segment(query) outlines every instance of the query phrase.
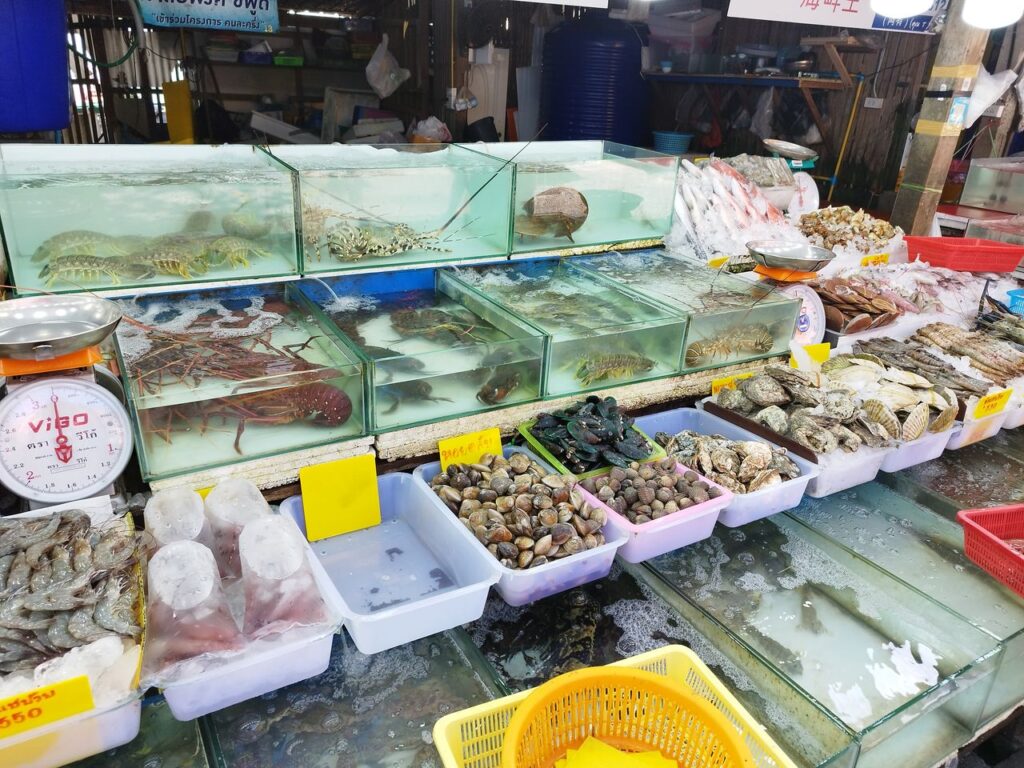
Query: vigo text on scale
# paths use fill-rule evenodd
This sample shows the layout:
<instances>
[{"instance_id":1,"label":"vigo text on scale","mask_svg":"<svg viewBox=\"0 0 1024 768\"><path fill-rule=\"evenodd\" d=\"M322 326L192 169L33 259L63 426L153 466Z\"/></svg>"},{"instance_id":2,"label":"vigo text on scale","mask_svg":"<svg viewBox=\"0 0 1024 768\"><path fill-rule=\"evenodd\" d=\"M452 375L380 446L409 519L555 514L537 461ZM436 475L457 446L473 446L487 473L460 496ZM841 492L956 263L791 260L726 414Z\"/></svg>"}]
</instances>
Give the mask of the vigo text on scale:
<instances>
[{"instance_id":1,"label":"vigo text on scale","mask_svg":"<svg viewBox=\"0 0 1024 768\"><path fill-rule=\"evenodd\" d=\"M95 367L102 359L98 345L114 331L122 316L114 302L89 296L49 295L0 302L0 372L6 379L5 393L0 403L0 484L35 507L73 501L113 492L113 485L129 461L133 447L131 422L119 395L119 385L106 369Z\"/></svg>"}]
</instances>

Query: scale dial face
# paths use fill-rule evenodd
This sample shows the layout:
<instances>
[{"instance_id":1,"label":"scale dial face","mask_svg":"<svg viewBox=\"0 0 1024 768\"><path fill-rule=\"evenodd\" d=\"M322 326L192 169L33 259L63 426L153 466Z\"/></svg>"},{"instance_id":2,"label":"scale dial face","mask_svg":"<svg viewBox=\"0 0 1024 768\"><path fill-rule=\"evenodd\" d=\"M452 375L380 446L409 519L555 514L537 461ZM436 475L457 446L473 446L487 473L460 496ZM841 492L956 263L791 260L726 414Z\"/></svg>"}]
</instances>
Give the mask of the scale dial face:
<instances>
[{"instance_id":1,"label":"scale dial face","mask_svg":"<svg viewBox=\"0 0 1024 768\"><path fill-rule=\"evenodd\" d=\"M0 402L0 482L17 495L40 502L57 503L72 501L100 494L122 473L132 454L133 445L130 420L124 408L110 392L93 382L63 377L49 377L42 380L18 387Z\"/></svg>"}]
</instances>

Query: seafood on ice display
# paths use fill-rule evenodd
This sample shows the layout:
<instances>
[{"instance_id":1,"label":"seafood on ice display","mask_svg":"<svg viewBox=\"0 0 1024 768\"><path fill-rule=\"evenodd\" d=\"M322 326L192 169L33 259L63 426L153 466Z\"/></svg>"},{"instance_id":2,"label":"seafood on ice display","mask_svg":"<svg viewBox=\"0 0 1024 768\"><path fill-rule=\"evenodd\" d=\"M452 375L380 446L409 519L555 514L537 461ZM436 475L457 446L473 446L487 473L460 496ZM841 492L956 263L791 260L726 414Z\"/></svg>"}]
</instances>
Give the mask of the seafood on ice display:
<instances>
[{"instance_id":1,"label":"seafood on ice display","mask_svg":"<svg viewBox=\"0 0 1024 768\"><path fill-rule=\"evenodd\" d=\"M747 256L746 243L756 240L776 240L804 242L805 238L777 207L767 200L758 187L734 168L721 160L711 159L697 166L684 158L678 178L673 229L665 243L672 249L693 252L699 261L705 262L719 256Z\"/></svg>"},{"instance_id":2,"label":"seafood on ice display","mask_svg":"<svg viewBox=\"0 0 1024 768\"><path fill-rule=\"evenodd\" d=\"M966 358L970 366L1000 386L1006 387L1015 379L1024 375L1024 353L1020 348L989 333L978 331L969 331L951 324L939 322L930 324L917 330L912 339L936 348L952 356Z\"/></svg>"},{"instance_id":3,"label":"seafood on ice display","mask_svg":"<svg viewBox=\"0 0 1024 768\"><path fill-rule=\"evenodd\" d=\"M912 311L917 311L913 304L887 290L878 290L868 281L856 276L846 277L822 277L808 283L816 292L824 305L827 328L838 333L855 333L888 325L898 319L908 308Z\"/></svg>"},{"instance_id":4,"label":"seafood on ice display","mask_svg":"<svg viewBox=\"0 0 1024 768\"><path fill-rule=\"evenodd\" d=\"M886 251L894 246L897 240L902 240L903 230L884 220L876 218L862 210L855 211L848 206L829 207L802 214L799 224L800 230L811 244L831 250L840 249L850 249L860 254L874 254Z\"/></svg>"},{"instance_id":5,"label":"seafood on ice display","mask_svg":"<svg viewBox=\"0 0 1024 768\"><path fill-rule=\"evenodd\" d=\"M885 338L875 338L856 342L853 347L854 352L873 356L886 364L918 373L939 387L951 390L963 405L988 393L994 386L993 382L979 377L976 371L930 345L916 340L899 341Z\"/></svg>"},{"instance_id":6,"label":"seafood on ice display","mask_svg":"<svg viewBox=\"0 0 1024 768\"><path fill-rule=\"evenodd\" d=\"M690 430L683 430L673 435L661 432L655 435L656 442L664 448L673 459L704 474L710 479L736 493L745 494L776 486L801 475L800 467L787 455L787 450L756 440L732 440L716 434L708 435Z\"/></svg>"},{"instance_id":7,"label":"seafood on ice display","mask_svg":"<svg viewBox=\"0 0 1024 768\"><path fill-rule=\"evenodd\" d=\"M312 571L309 546L291 519L273 514L257 488L246 479L231 478L215 486L203 501L195 492L178 489L156 492L145 509L146 527L161 532L148 564L147 638L142 674L149 685L164 685L197 678L205 671L302 638L333 632L340 622L326 605ZM212 541L212 548L201 540Z\"/></svg>"},{"instance_id":8,"label":"seafood on ice display","mask_svg":"<svg viewBox=\"0 0 1024 768\"><path fill-rule=\"evenodd\" d=\"M604 509L587 502L575 487L574 478L550 473L524 453L513 453L507 457L485 454L478 463L470 465L453 464L430 480L430 488L503 566L515 570L540 567L548 563L604 545L605 541L602 529L606 521Z\"/></svg>"},{"instance_id":9,"label":"seafood on ice display","mask_svg":"<svg viewBox=\"0 0 1024 768\"><path fill-rule=\"evenodd\" d=\"M732 167L744 177L759 187L770 188L791 188L795 191L796 183L793 173L785 159L778 157L768 157L755 155L741 154L730 158L722 158L722 161Z\"/></svg>"},{"instance_id":10,"label":"seafood on ice display","mask_svg":"<svg viewBox=\"0 0 1024 768\"><path fill-rule=\"evenodd\" d=\"M122 702L136 690L135 678L141 654L141 578L139 571L140 549L136 533L127 518L88 512L65 505L65 509L48 514L10 517L0 520L0 699L81 675L87 675L95 706L106 707Z\"/></svg>"}]
</instances>

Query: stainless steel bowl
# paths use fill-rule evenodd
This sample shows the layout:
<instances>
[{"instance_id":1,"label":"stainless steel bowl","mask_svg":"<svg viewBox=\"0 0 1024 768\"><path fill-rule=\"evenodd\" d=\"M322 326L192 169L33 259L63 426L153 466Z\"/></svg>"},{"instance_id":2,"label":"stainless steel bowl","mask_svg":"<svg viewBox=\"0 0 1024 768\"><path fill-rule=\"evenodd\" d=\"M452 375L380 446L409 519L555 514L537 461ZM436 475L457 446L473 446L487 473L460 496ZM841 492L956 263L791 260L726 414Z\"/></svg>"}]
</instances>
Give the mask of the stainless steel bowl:
<instances>
[{"instance_id":1,"label":"stainless steel bowl","mask_svg":"<svg viewBox=\"0 0 1024 768\"><path fill-rule=\"evenodd\" d=\"M762 142L769 150L785 158L803 161L818 159L818 153L811 149L794 143L776 139L766 139Z\"/></svg>"},{"instance_id":2,"label":"stainless steel bowl","mask_svg":"<svg viewBox=\"0 0 1024 768\"><path fill-rule=\"evenodd\" d=\"M90 296L63 295L53 296L49 295L16 299L0 302L0 357L25 360L45 360L74 352L99 343L110 335L121 321L122 313L115 302Z\"/></svg>"},{"instance_id":3,"label":"stainless steel bowl","mask_svg":"<svg viewBox=\"0 0 1024 768\"><path fill-rule=\"evenodd\" d=\"M835 254L831 251L823 248L802 243L782 241L754 241L746 244L750 255L756 263L765 267L810 272L815 272L821 269L835 258Z\"/></svg>"}]
</instances>

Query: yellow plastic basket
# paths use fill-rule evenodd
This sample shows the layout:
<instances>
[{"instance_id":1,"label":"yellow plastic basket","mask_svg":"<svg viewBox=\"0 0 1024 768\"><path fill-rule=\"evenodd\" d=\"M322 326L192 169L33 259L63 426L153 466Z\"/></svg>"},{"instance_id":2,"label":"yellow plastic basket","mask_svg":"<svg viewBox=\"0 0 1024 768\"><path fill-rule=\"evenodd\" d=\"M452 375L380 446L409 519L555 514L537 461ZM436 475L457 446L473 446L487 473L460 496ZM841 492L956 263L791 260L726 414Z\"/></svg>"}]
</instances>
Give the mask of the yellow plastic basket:
<instances>
[{"instance_id":1,"label":"yellow plastic basket","mask_svg":"<svg viewBox=\"0 0 1024 768\"><path fill-rule=\"evenodd\" d=\"M570 749L578 749L590 735L625 752L641 752L654 749L676 761L679 768L747 768L751 765L750 754L737 731L725 716L704 699L668 677L638 669L606 666L580 670L561 675L533 690L514 713L506 730L500 768L550 768Z\"/></svg>"},{"instance_id":2,"label":"yellow plastic basket","mask_svg":"<svg viewBox=\"0 0 1024 768\"><path fill-rule=\"evenodd\" d=\"M680 646L668 646L609 665L647 671L670 679L710 704L729 721L749 750L752 764L761 768L796 768L795 763L787 757L761 726L690 649ZM506 732L513 715L522 703L532 694L530 690L447 715L436 723L433 730L435 744L445 768L501 768L501 759Z\"/></svg>"}]
</instances>

